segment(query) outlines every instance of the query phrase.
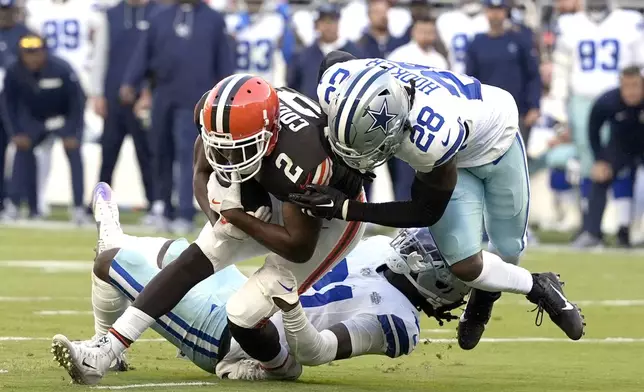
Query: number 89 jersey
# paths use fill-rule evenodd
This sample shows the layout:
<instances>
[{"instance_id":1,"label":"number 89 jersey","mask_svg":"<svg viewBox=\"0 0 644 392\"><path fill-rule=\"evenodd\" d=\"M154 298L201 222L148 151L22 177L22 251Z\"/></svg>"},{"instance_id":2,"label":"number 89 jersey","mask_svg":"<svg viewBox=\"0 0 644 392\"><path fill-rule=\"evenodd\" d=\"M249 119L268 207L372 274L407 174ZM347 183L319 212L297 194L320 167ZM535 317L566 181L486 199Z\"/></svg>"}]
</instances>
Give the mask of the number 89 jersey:
<instances>
[{"instance_id":1,"label":"number 89 jersey","mask_svg":"<svg viewBox=\"0 0 644 392\"><path fill-rule=\"evenodd\" d=\"M341 84L351 75L359 72L365 68L374 66L386 69L397 79L407 86L413 78L415 82L415 99L408 118L411 130L396 153L396 157L403 160L418 172L428 172L456 156L458 167L464 168L480 166L492 162L500 157L510 148L518 131L518 111L514 100L511 95L502 89L482 84L474 78L444 70L407 63L394 62L381 59L365 59L348 61L334 64L324 72L317 90L319 101L324 111L328 112L329 103L332 96ZM380 117L385 120L401 109L385 105L382 109L374 113L369 109L365 115L373 115L375 125Z\"/></svg>"},{"instance_id":2,"label":"number 89 jersey","mask_svg":"<svg viewBox=\"0 0 644 392\"><path fill-rule=\"evenodd\" d=\"M56 3L51 0L41 0L28 2L26 23L29 28L43 37L48 48L52 53L68 62L81 80L83 86L86 90L88 86L88 73L91 66L92 48L92 36L96 30L105 28L105 16L99 12L95 2L87 0L72 0Z\"/></svg>"}]
</instances>

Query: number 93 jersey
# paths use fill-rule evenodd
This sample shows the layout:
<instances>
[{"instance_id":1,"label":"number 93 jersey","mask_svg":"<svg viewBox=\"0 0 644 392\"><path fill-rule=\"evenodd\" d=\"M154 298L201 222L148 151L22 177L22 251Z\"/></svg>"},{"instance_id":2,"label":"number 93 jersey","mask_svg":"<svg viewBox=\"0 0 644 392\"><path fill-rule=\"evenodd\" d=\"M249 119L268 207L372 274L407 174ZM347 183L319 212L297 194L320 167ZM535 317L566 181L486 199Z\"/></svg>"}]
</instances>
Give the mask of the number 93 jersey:
<instances>
[{"instance_id":1,"label":"number 93 jersey","mask_svg":"<svg viewBox=\"0 0 644 392\"><path fill-rule=\"evenodd\" d=\"M511 95L502 89L482 84L475 78L445 70L407 63L396 62L380 59L365 59L348 61L334 64L324 72L317 90L319 101L324 111L328 112L329 102L339 85L351 75L367 67L378 66L386 69L396 78L408 86L413 78L415 82L415 99L408 118L411 129L395 156L405 161L418 172L428 172L455 157L458 167L464 168L480 166L492 162L500 157L510 148L518 131L518 111L514 100ZM367 113L377 118L390 116L398 109L385 106L377 113Z\"/></svg>"},{"instance_id":2,"label":"number 93 jersey","mask_svg":"<svg viewBox=\"0 0 644 392\"><path fill-rule=\"evenodd\" d=\"M620 70L630 65L644 63L644 18L638 12L618 9L613 11L602 21L597 23L591 20L586 12L581 12L562 16L558 24L559 34L557 41L557 56L564 59L568 62L569 88L572 95L594 98L606 91L618 86Z\"/></svg>"}]
</instances>

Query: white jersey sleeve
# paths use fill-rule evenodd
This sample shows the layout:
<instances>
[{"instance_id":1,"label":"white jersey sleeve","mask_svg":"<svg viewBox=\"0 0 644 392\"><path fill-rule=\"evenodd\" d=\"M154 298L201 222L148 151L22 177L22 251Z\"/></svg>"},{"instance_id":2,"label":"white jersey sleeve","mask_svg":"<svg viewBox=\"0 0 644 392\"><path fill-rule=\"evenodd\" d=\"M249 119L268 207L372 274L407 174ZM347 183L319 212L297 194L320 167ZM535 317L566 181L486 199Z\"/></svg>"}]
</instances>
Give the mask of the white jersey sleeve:
<instances>
[{"instance_id":1,"label":"white jersey sleeve","mask_svg":"<svg viewBox=\"0 0 644 392\"><path fill-rule=\"evenodd\" d=\"M492 162L502 156L513 143L518 131L518 111L515 101L509 93L502 89L482 84L475 78L445 70L426 66L380 59L361 59L334 64L325 71L318 86L317 93L321 108L327 113L330 100L340 86L350 75L370 66L386 67L392 75L403 83L409 84L412 78L415 82L415 101L409 115L412 131L404 140L396 156L410 164L417 171L428 172L448 161L458 153L457 167L475 167Z\"/></svg>"},{"instance_id":2,"label":"white jersey sleeve","mask_svg":"<svg viewBox=\"0 0 644 392\"><path fill-rule=\"evenodd\" d=\"M388 282L376 269L384 263L388 253L394 250L389 246L390 238L383 236L375 236L360 242L347 258L338 264L300 297L304 312L313 327L322 334L327 334L326 330L340 323L345 325L350 334L352 347L352 356L368 354L379 354L394 357L410 353L417 345L420 333L418 312L405 296ZM271 319L280 331L284 326L279 314ZM329 340L318 336L317 341ZM298 339L298 345L307 344ZM299 331L289 331L295 334Z\"/></svg>"},{"instance_id":3,"label":"white jersey sleeve","mask_svg":"<svg viewBox=\"0 0 644 392\"><path fill-rule=\"evenodd\" d=\"M93 96L102 96L103 94L105 77L107 66L109 46L109 38L107 17L105 13L101 12L94 12L91 24L93 32L93 41L92 64L90 72L89 94Z\"/></svg>"},{"instance_id":4,"label":"white jersey sleeve","mask_svg":"<svg viewBox=\"0 0 644 392\"><path fill-rule=\"evenodd\" d=\"M550 97L552 101L551 110L550 114L559 122L563 123L567 123L567 111L566 106L569 93L570 79L572 70L573 52L572 44L570 41L568 29L574 26L573 21L573 15L561 15L557 23L557 36L553 58L552 78L550 92Z\"/></svg>"}]
</instances>

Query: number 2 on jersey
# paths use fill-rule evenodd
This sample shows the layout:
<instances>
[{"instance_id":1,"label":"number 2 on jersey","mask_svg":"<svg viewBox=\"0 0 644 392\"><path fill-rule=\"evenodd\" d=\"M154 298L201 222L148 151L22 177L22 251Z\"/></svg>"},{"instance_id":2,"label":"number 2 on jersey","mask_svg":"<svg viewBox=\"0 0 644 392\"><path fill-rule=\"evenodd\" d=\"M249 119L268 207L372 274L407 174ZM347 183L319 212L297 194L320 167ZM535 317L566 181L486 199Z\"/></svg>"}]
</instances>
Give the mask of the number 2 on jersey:
<instances>
[{"instance_id":1,"label":"number 2 on jersey","mask_svg":"<svg viewBox=\"0 0 644 392\"><path fill-rule=\"evenodd\" d=\"M434 133L438 132L445 122L444 117L434 111L431 107L423 107L418 115L416 122L417 124L413 126L413 132L411 132L410 137L411 142L415 144L417 148L426 153L435 137Z\"/></svg>"},{"instance_id":2,"label":"number 2 on jersey","mask_svg":"<svg viewBox=\"0 0 644 392\"><path fill-rule=\"evenodd\" d=\"M343 282L349 276L347 260L343 258L332 270L327 273L311 287L317 292L311 295L300 295L300 301L303 307L308 308L323 306L331 303L353 298L353 293L350 286L336 284ZM319 292L332 285L334 286L323 293Z\"/></svg>"},{"instance_id":3,"label":"number 2 on jersey","mask_svg":"<svg viewBox=\"0 0 644 392\"><path fill-rule=\"evenodd\" d=\"M581 71L591 71L599 67L603 70L608 71L614 71L618 69L620 50L619 40L614 39L604 39L597 43L590 40L583 40L579 42L578 51L580 62Z\"/></svg>"},{"instance_id":4,"label":"number 2 on jersey","mask_svg":"<svg viewBox=\"0 0 644 392\"><path fill-rule=\"evenodd\" d=\"M43 25L43 33L48 49L55 50L59 48L72 49L77 49L80 44L80 25L77 19L67 19L65 20L53 20L45 21Z\"/></svg>"},{"instance_id":5,"label":"number 2 on jersey","mask_svg":"<svg viewBox=\"0 0 644 392\"><path fill-rule=\"evenodd\" d=\"M292 182L296 184L303 172L302 168L296 165L293 171L294 164L291 158L285 153L281 153L276 159L275 163L278 168L283 169L285 176Z\"/></svg>"}]
</instances>

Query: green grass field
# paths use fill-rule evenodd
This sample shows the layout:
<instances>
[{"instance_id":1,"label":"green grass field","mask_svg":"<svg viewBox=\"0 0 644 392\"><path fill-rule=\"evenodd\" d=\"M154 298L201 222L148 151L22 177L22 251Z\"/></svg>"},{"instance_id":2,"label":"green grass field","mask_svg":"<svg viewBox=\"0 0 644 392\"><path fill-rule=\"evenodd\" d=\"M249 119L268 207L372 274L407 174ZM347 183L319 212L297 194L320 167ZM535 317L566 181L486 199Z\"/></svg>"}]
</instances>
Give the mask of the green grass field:
<instances>
[{"instance_id":1,"label":"green grass field","mask_svg":"<svg viewBox=\"0 0 644 392\"><path fill-rule=\"evenodd\" d=\"M541 327L535 327L531 304L519 296L505 295L499 302L485 336L488 340L469 352L461 351L454 342L455 323L440 328L434 321L424 320L422 337L428 339L428 343L419 345L412 355L394 360L383 357L358 358L315 368L306 368L301 379L294 384L221 381L188 362L175 359L175 348L168 343L156 341L158 335L150 333L132 347L129 358L135 369L129 372L108 374L100 388L124 389L137 384L162 384L134 389L138 391L198 391L203 390L263 392L278 391L288 388L293 391L456 391L472 392L644 391L644 289L641 282L644 277L644 257L640 254L609 253L591 254L534 250L527 253L522 264L533 271L553 270L562 274L568 297L581 304L588 324L585 340L576 344L566 341L563 334L546 319ZM6 229L0 226L0 378L0 391L44 391L51 392L90 389L71 385L68 375L53 362L50 352L50 337L59 332L74 338L85 339L93 335L89 276L94 243L94 231L69 230Z\"/></svg>"}]
</instances>

